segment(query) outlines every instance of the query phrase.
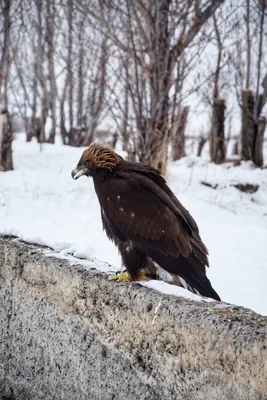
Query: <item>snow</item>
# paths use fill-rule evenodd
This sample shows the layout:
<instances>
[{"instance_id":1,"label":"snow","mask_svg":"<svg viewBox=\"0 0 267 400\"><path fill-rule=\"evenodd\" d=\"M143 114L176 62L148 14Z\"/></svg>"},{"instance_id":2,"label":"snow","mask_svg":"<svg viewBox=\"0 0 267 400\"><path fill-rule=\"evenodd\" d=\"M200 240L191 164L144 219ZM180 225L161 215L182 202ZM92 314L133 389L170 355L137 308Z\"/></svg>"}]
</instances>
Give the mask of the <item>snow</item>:
<instances>
[{"instance_id":1,"label":"snow","mask_svg":"<svg viewBox=\"0 0 267 400\"><path fill-rule=\"evenodd\" d=\"M168 183L179 199L191 213L198 223L203 240L209 248L211 268L207 272L213 286L224 301L250 308L263 315L267 315L267 298L266 294L267 274L267 169L254 169L250 163L244 163L237 168L230 165L217 166L197 157L186 157L180 161L170 164L168 174ZM121 269L121 260L116 248L107 238L102 229L98 200L94 191L92 179L83 177L76 181L71 178L71 171L80 157L83 149L63 146L59 143L54 145L46 144L42 146L42 152L37 142L26 143L24 135L18 134L14 143L14 157L15 171L0 173L0 234L13 235L27 242L50 246L58 257L69 258L72 263L81 262L86 268L93 267L110 274ZM146 286L168 294L186 297L196 301L201 298L183 289L159 281L150 281L142 283ZM261 185L255 194L243 193L231 186L236 183L249 183ZM215 189L201 185L201 181L219 185ZM48 255L56 255L49 250L45 250Z\"/></svg>"},{"instance_id":2,"label":"snow","mask_svg":"<svg viewBox=\"0 0 267 400\"><path fill-rule=\"evenodd\" d=\"M203 298L181 287L169 284L166 282L162 281L150 280L151 281L143 282L139 282L144 286L153 289L165 294L178 296L186 298L190 300L198 301L202 300L208 302L214 302L215 300L208 298Z\"/></svg>"}]
</instances>

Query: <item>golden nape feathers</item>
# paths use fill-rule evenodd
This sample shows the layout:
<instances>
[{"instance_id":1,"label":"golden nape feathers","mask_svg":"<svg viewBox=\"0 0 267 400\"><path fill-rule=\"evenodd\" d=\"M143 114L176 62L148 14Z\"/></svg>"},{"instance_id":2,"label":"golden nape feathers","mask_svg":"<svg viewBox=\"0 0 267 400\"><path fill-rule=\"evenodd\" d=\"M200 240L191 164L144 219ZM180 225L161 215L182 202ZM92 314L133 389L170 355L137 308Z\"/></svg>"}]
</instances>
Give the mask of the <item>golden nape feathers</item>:
<instances>
[{"instance_id":1,"label":"golden nape feathers","mask_svg":"<svg viewBox=\"0 0 267 400\"><path fill-rule=\"evenodd\" d=\"M110 146L104 143L93 142L83 153L81 158L80 163L88 163L95 166L95 167L104 168L111 170L123 162L123 159L116 153L114 151Z\"/></svg>"}]
</instances>

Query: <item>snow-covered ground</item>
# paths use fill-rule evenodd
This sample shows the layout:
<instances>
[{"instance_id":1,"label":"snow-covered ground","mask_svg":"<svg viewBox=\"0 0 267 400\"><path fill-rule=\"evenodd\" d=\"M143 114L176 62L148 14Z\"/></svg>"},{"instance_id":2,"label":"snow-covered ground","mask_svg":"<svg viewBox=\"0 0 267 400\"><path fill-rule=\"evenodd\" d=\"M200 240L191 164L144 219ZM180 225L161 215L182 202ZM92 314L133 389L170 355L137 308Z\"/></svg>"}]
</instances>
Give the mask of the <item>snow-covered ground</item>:
<instances>
[{"instance_id":1,"label":"snow-covered ground","mask_svg":"<svg viewBox=\"0 0 267 400\"><path fill-rule=\"evenodd\" d=\"M248 307L267 316L267 169L253 169L250 163L244 163L239 167L233 167L227 164L219 166L208 163L204 160L191 157L187 157L169 166L168 183L179 199L189 210L198 223L202 237L210 252L210 267L208 274L215 289L224 301ZM121 268L121 261L116 249L102 230L98 201L94 191L92 180L84 177L76 181L71 179L71 170L77 163L82 152L81 148L72 148L58 144L54 145L44 144L41 153L37 142L25 143L24 135L17 135L14 145L14 171L4 173L0 173L0 234L14 235L26 241L49 246L59 252L62 258L70 254L78 257L90 260L94 258L108 262L113 267L105 267L94 259L94 267L105 268L108 273ZM144 284L167 293L172 293L195 299L199 298L183 289L174 287L166 283L153 281ZM242 193L231 185L237 183L253 183L261 186L255 194ZM204 186L199 181L218 185L216 189ZM89 266L89 261L82 261Z\"/></svg>"}]
</instances>

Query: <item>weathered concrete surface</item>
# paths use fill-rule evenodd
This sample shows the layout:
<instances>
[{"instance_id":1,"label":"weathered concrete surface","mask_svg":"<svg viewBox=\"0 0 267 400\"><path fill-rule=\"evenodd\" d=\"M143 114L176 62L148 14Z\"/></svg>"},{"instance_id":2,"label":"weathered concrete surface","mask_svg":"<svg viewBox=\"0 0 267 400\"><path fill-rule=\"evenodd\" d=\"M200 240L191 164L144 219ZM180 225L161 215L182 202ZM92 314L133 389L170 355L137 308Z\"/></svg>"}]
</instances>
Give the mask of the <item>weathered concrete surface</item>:
<instances>
[{"instance_id":1,"label":"weathered concrete surface","mask_svg":"<svg viewBox=\"0 0 267 400\"><path fill-rule=\"evenodd\" d=\"M143 400L186 399L190 400L229 399L267 399L267 318L262 317L249 310L237 307L224 308L220 303L192 302L185 299L160 294L135 284L124 284L108 282L105 275L95 270L86 270L81 266L71 266L68 261L46 256L41 248L5 238L0 241L0 399L19 400L73 400L118 399Z\"/></svg>"}]
</instances>

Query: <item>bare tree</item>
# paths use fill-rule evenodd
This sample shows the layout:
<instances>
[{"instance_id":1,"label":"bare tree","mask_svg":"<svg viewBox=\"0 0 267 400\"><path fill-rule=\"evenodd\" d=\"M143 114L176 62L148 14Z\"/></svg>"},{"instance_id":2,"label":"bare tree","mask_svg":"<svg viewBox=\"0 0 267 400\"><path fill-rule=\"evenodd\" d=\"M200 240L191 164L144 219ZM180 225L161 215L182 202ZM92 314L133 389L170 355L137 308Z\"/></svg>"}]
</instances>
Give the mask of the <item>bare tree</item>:
<instances>
[{"instance_id":1,"label":"bare tree","mask_svg":"<svg viewBox=\"0 0 267 400\"><path fill-rule=\"evenodd\" d=\"M113 43L121 55L120 59L124 62L126 53L129 58L129 78L128 87L131 104L129 108L135 119L136 130L139 134L134 136L131 152L136 154L139 160L160 168L164 171L166 162L167 152L171 129L169 120L170 110L171 89L175 83L174 78L178 62L181 56L197 35L204 24L223 2L222 0L204 2L198 1L191 2L183 1L157 0L153 2L142 0L135 2L127 0L124 4L118 0L113 2L99 2L98 7L87 7L86 11L90 22L94 21L97 26ZM84 10L84 3L76 0L79 8Z\"/></svg>"},{"instance_id":2,"label":"bare tree","mask_svg":"<svg viewBox=\"0 0 267 400\"><path fill-rule=\"evenodd\" d=\"M263 63L266 46L266 25L265 21L266 13L266 2L261 0L254 2L246 0L246 13L244 18L245 22L246 36L244 45L241 39L238 44L240 52L239 59L235 65L236 75L236 85L240 87L241 95L238 89L237 89L242 115L241 140L241 157L245 160L252 160L256 166L261 167L263 164L263 138L266 125L266 118L262 115L263 109L267 101L267 73ZM242 52L243 48L246 61L245 68L243 68L242 59ZM254 53L252 58L252 50Z\"/></svg>"},{"instance_id":3,"label":"bare tree","mask_svg":"<svg viewBox=\"0 0 267 400\"><path fill-rule=\"evenodd\" d=\"M62 138L64 143L75 146L88 145L93 140L96 129L100 122L106 106L106 77L107 73L106 68L109 55L108 44L107 38L102 34L96 31L95 27L86 19L85 9L77 9L75 2L72 0L68 0L63 15L64 22L67 27L67 35L63 30L61 33L61 41L67 44L66 52L63 47L60 52L65 71L63 73L65 76L63 89L59 95L60 113L60 129Z\"/></svg>"},{"instance_id":4,"label":"bare tree","mask_svg":"<svg viewBox=\"0 0 267 400\"><path fill-rule=\"evenodd\" d=\"M173 133L172 134L172 155L173 161L175 161L179 159L185 155L185 130L187 122L189 112L189 108L190 107L186 106L184 107L180 107L180 111L178 114L177 121L174 122L172 126Z\"/></svg>"},{"instance_id":5,"label":"bare tree","mask_svg":"<svg viewBox=\"0 0 267 400\"><path fill-rule=\"evenodd\" d=\"M83 139L82 142L83 145L89 145L93 140L95 131L104 108L105 93L106 87L106 70L108 55L108 51L107 40L108 39L104 38L101 43L99 63L96 72L94 79L94 84L93 84L89 93L90 97L89 101L88 114L89 124L86 134Z\"/></svg>"},{"instance_id":6,"label":"bare tree","mask_svg":"<svg viewBox=\"0 0 267 400\"><path fill-rule=\"evenodd\" d=\"M73 103L74 99L73 90L74 83L73 70L73 30L74 32L73 21L74 15L73 8L73 2L72 0L68 0L68 9L67 13L68 23L68 57L67 61L68 81L68 99L69 115L70 135L69 140L69 144L72 144L73 140L72 129L74 125L74 118Z\"/></svg>"},{"instance_id":7,"label":"bare tree","mask_svg":"<svg viewBox=\"0 0 267 400\"><path fill-rule=\"evenodd\" d=\"M51 112L52 126L50 134L48 140L49 143L54 143L55 139L56 131L56 123L57 119L56 114L57 89L55 73L54 59L55 53L55 25L56 11L55 0L47 0L46 3L46 31L47 51L48 65L49 87L49 92L48 97L49 109Z\"/></svg>"},{"instance_id":8,"label":"bare tree","mask_svg":"<svg viewBox=\"0 0 267 400\"><path fill-rule=\"evenodd\" d=\"M14 69L12 79L9 86L12 93L12 106L20 115L24 119L26 130L26 140L29 141L35 136L39 142L46 140L45 135L44 118L41 118L41 108L43 93L48 93L47 88L42 89L47 81L44 72L46 59L45 44L45 32L44 25L38 0L31 4L27 1L19 3L19 7L16 10L19 20L19 24L13 24L11 46ZM44 106L48 109L47 101ZM48 96L44 96L46 97L48 102Z\"/></svg>"},{"instance_id":9,"label":"bare tree","mask_svg":"<svg viewBox=\"0 0 267 400\"><path fill-rule=\"evenodd\" d=\"M214 24L214 28L216 35L217 45L218 51L216 68L214 76L214 91L213 95L212 116L211 128L210 139L210 153L211 161L217 163L221 163L225 161L226 154L225 137L224 126L225 128L225 109L226 107L224 99L220 98L219 82L220 76L222 58L222 54L223 46L216 17L214 14L213 18Z\"/></svg>"},{"instance_id":10,"label":"bare tree","mask_svg":"<svg viewBox=\"0 0 267 400\"><path fill-rule=\"evenodd\" d=\"M10 49L11 17L11 12L12 0L2 0L0 7L0 25L2 40L0 51L0 170L13 170L12 153L12 131L10 115L8 108L8 104L7 83L9 75L10 63Z\"/></svg>"},{"instance_id":11,"label":"bare tree","mask_svg":"<svg viewBox=\"0 0 267 400\"><path fill-rule=\"evenodd\" d=\"M26 0L20 8L19 23L12 28L8 60L12 59L12 67L8 69L10 78L3 83L12 93L9 100L21 114L27 123L28 139L35 135L41 142L54 141L58 126L64 143L77 146L89 144L101 131L107 134L107 140L112 140L112 135L118 132L129 157L154 166L165 172L168 153L176 159L184 155L185 131L187 119L198 112L193 101L189 116L186 104L190 104L190 97L192 93L206 110L211 110L211 130L210 141L211 159L216 162L223 162L226 154L226 143L224 128L228 123L232 105L233 76L237 74L239 102L242 110L242 154L244 159L252 159L256 165L262 165L263 159L261 151L265 126L264 107L266 103L265 77L267 68L265 52L266 44L266 6L263 0L249 0L235 4L221 0L157 0L153 2L146 0L129 1L69 0L64 3L53 0ZM107 116L108 122L104 128L102 122ZM23 40L19 39L18 31L23 32ZM240 46L240 51L233 51L234 46ZM245 146L248 150L248 156L244 155ZM11 0L19 5L20 0ZM241 66L235 61L239 57ZM168 151L171 143L172 151ZM9 92L3 89L3 94ZM233 123L231 129L236 129Z\"/></svg>"}]
</instances>

